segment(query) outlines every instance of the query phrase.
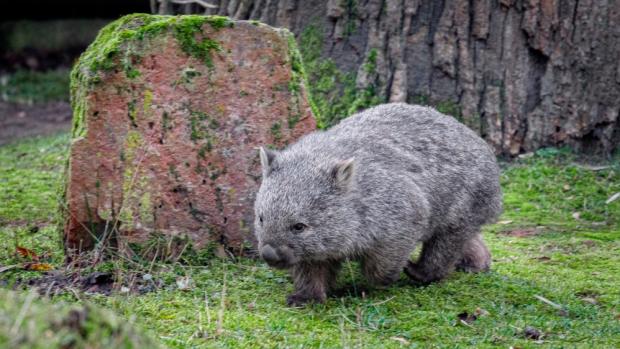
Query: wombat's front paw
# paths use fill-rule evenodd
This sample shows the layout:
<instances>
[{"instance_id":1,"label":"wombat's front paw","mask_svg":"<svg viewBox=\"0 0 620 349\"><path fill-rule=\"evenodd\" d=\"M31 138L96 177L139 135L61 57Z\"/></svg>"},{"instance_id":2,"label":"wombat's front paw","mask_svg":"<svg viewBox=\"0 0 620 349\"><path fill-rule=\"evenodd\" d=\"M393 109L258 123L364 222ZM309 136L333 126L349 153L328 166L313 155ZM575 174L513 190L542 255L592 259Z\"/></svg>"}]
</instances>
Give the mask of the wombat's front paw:
<instances>
[{"instance_id":1,"label":"wombat's front paw","mask_svg":"<svg viewBox=\"0 0 620 349\"><path fill-rule=\"evenodd\" d=\"M287 297L287 305L291 307L300 307L310 303L323 303L327 297L324 295L310 295L298 293L293 293Z\"/></svg>"},{"instance_id":2,"label":"wombat's front paw","mask_svg":"<svg viewBox=\"0 0 620 349\"><path fill-rule=\"evenodd\" d=\"M404 271L413 282L418 285L427 285L438 279L430 276L416 263L410 261L405 268Z\"/></svg>"}]
</instances>

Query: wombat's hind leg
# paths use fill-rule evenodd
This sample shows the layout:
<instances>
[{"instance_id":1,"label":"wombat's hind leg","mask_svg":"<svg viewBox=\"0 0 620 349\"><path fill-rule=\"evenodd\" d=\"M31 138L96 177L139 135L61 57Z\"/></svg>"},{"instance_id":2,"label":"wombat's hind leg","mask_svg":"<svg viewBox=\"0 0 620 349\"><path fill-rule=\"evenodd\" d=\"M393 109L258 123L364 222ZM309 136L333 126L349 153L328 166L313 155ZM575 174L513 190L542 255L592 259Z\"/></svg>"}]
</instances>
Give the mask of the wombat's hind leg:
<instances>
[{"instance_id":1,"label":"wombat's hind leg","mask_svg":"<svg viewBox=\"0 0 620 349\"><path fill-rule=\"evenodd\" d=\"M405 272L415 283L422 284L428 284L442 279L453 271L457 262L459 261L462 255L462 248L468 235L454 234L447 234L443 233L435 236L424 242L421 255L417 262L411 262L410 260L405 268Z\"/></svg>"},{"instance_id":2,"label":"wombat's hind leg","mask_svg":"<svg viewBox=\"0 0 620 349\"><path fill-rule=\"evenodd\" d=\"M464 244L462 256L456 267L459 270L466 272L474 273L486 271L490 270L491 259L491 255L482 238L481 234L476 234Z\"/></svg>"},{"instance_id":3,"label":"wombat's hind leg","mask_svg":"<svg viewBox=\"0 0 620 349\"><path fill-rule=\"evenodd\" d=\"M315 263L301 263L293 267L291 271L294 282L295 291L287 297L287 305L292 306L301 306L311 302L322 303L326 300L328 289L334 285L340 266L340 262L317 262Z\"/></svg>"}]
</instances>

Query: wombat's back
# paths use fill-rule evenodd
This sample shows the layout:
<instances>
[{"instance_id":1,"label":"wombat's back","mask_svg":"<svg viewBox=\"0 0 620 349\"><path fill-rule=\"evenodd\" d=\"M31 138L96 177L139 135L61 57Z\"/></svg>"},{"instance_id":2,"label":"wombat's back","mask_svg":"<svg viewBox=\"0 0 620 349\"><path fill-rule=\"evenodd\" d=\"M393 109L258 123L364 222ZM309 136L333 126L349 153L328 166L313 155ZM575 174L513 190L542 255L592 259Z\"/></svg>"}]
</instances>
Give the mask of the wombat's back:
<instances>
[{"instance_id":1,"label":"wombat's back","mask_svg":"<svg viewBox=\"0 0 620 349\"><path fill-rule=\"evenodd\" d=\"M302 155L319 163L335 159L356 158L359 186L364 190L380 190L372 188L379 182L390 188L400 188L404 177L412 180L425 194L431 206L431 225L457 224L451 220L459 220L459 224L481 225L494 219L501 212L501 190L499 184L499 171L494 154L489 146L471 130L453 118L442 114L432 108L398 103L381 105L351 116L329 130L308 135L286 152L293 156Z\"/></svg>"}]
</instances>

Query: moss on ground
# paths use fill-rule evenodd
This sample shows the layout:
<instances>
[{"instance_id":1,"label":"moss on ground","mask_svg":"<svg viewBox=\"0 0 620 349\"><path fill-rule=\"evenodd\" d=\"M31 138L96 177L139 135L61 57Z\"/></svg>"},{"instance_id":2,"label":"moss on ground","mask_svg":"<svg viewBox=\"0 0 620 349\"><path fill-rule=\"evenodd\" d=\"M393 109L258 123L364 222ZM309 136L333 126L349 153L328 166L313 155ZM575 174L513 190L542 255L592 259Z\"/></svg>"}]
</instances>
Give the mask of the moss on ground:
<instances>
[{"instance_id":1,"label":"moss on ground","mask_svg":"<svg viewBox=\"0 0 620 349\"><path fill-rule=\"evenodd\" d=\"M485 228L485 236L493 255L494 262L490 273L475 275L456 273L440 283L418 288L409 285L404 276L400 283L384 290L364 291L365 284L354 265L345 266L340 284L349 290L323 304L301 309L290 309L284 306L284 297L293 288L286 273L270 269L263 262L243 258L233 261L213 258L213 250L203 253L191 251L169 263L134 260L111 261L83 271L114 271L118 276L117 290L148 274L161 285L156 291L140 295L117 292L110 297L85 294L79 296L153 331L168 346L177 348L196 347L255 347L258 343L265 347L426 347L449 348L473 347L612 348L620 346L620 218L620 199L606 205L605 200L620 191L620 156L598 169L579 164L579 159L566 150L543 149L530 157L503 164L502 183L505 196L505 212L499 223ZM23 141L0 148L0 186L11 189L2 193L1 222L0 265L14 264L23 260L13 253L16 241L39 254L50 253L49 262L60 268L63 258L58 247L58 231L48 220L54 213L53 193L58 182L69 139L66 135ZM9 287L17 280L36 277L40 272L11 269L0 276ZM542 333L539 340L528 339L524 332L529 325ZM68 292L53 301L76 301L74 293ZM476 320L462 323L463 313L478 314ZM563 308L557 309L536 297L543 297Z\"/></svg>"},{"instance_id":2,"label":"moss on ground","mask_svg":"<svg viewBox=\"0 0 620 349\"><path fill-rule=\"evenodd\" d=\"M92 304L68 304L41 300L39 296L32 293L24 295L0 289L0 347L9 348L115 348L159 348L163 347L160 343L136 330L134 325L118 317L108 310L103 310Z\"/></svg>"}]
</instances>

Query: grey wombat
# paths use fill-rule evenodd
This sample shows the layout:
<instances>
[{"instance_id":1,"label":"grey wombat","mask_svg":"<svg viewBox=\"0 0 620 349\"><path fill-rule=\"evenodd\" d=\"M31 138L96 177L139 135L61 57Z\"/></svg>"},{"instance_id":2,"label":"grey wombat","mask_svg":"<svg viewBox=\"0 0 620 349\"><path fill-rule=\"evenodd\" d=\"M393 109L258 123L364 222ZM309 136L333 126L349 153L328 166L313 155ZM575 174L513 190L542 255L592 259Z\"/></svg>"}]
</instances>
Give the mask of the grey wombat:
<instances>
[{"instance_id":1,"label":"grey wombat","mask_svg":"<svg viewBox=\"0 0 620 349\"><path fill-rule=\"evenodd\" d=\"M490 263L490 255L480 235L480 227L496 218L501 213L501 194L498 165L491 149L480 137L459 122L428 107L399 104L384 104L352 116L327 131L318 131L307 135L281 152L260 148L263 179L255 203L255 230L261 256L271 267L291 269L296 290L288 298L288 305L300 305L311 301L322 302L333 284L341 264L345 259L359 260L365 277L373 284L386 285L398 279L402 270L417 283L427 283L442 279L455 268L470 272L488 270ZM410 261L410 255L419 241L423 243L421 256L417 262Z\"/></svg>"}]
</instances>

